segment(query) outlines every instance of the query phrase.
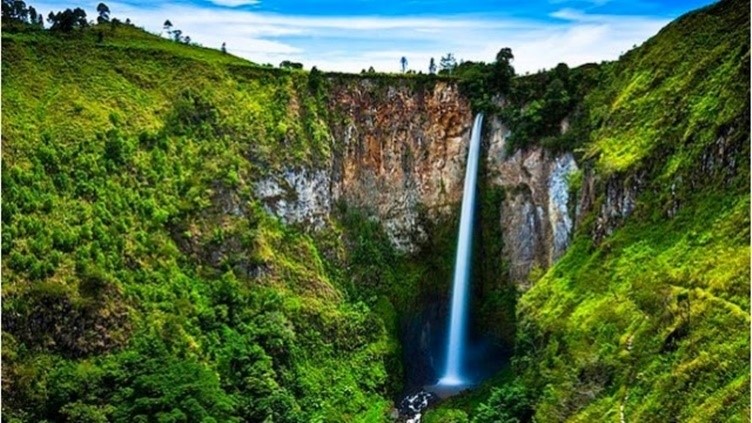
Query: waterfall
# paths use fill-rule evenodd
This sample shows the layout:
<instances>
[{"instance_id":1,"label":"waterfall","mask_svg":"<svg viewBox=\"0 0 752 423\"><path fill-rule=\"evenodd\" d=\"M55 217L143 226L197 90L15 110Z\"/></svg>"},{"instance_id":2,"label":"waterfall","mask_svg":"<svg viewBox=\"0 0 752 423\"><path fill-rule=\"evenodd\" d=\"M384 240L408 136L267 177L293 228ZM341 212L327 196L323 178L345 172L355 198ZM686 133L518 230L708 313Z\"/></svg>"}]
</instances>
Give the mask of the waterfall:
<instances>
[{"instance_id":1,"label":"waterfall","mask_svg":"<svg viewBox=\"0 0 752 423\"><path fill-rule=\"evenodd\" d=\"M472 129L467 159L463 197L462 204L452 292L449 335L447 343L447 356L445 372L437 384L447 386L462 385L468 383L463 377L463 358L465 350L467 318L467 301L468 287L470 280L472 241L478 161L479 162L481 129L483 119L483 115L479 113L476 117Z\"/></svg>"}]
</instances>

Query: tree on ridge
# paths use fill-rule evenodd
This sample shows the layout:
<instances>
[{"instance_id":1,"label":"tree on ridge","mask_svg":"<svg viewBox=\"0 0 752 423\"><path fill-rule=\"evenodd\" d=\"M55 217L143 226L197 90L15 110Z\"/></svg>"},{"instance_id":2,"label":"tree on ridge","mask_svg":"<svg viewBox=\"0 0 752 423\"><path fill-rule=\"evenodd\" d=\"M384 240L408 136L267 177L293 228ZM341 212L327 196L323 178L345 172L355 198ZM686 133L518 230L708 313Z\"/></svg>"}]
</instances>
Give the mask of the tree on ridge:
<instances>
[{"instance_id":1,"label":"tree on ridge","mask_svg":"<svg viewBox=\"0 0 752 423\"><path fill-rule=\"evenodd\" d=\"M447 55L441 57L440 62L440 69L439 74L452 74L457 66L457 62L453 54L454 53L447 53Z\"/></svg>"},{"instance_id":2,"label":"tree on ridge","mask_svg":"<svg viewBox=\"0 0 752 423\"><path fill-rule=\"evenodd\" d=\"M168 35L169 37L171 34L171 33L173 25L169 19L168 19L164 21L163 27L164 29Z\"/></svg>"},{"instance_id":3,"label":"tree on ridge","mask_svg":"<svg viewBox=\"0 0 752 423\"><path fill-rule=\"evenodd\" d=\"M51 30L66 33L70 32L74 29L79 28L84 28L88 26L88 23L86 19L86 14L84 10L80 8L72 9L66 9L65 11L56 13L50 12L48 16L48 21L51 25Z\"/></svg>"},{"instance_id":4,"label":"tree on ridge","mask_svg":"<svg viewBox=\"0 0 752 423\"><path fill-rule=\"evenodd\" d=\"M99 16L97 18L97 23L101 24L104 23L109 22L110 9L109 8L106 4L100 2L97 7L96 9L98 13Z\"/></svg>"}]
</instances>

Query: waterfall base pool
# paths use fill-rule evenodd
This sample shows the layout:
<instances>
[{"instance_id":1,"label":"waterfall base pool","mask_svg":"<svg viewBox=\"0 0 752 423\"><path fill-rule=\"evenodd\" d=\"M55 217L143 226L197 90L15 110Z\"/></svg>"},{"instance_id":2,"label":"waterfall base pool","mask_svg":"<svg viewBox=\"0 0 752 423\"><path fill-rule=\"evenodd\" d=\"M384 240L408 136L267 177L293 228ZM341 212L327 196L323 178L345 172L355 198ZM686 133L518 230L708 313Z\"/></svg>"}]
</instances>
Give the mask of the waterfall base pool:
<instances>
[{"instance_id":1,"label":"waterfall base pool","mask_svg":"<svg viewBox=\"0 0 752 423\"><path fill-rule=\"evenodd\" d=\"M424 391L434 394L440 398L443 399L456 395L466 390L471 389L477 385L468 383L454 384L442 384L440 380L440 383L433 385L427 385L423 387Z\"/></svg>"},{"instance_id":2,"label":"waterfall base pool","mask_svg":"<svg viewBox=\"0 0 752 423\"><path fill-rule=\"evenodd\" d=\"M448 386L455 386L466 385L468 384L466 380L460 378L455 376L444 376L438 381L437 385Z\"/></svg>"}]
</instances>

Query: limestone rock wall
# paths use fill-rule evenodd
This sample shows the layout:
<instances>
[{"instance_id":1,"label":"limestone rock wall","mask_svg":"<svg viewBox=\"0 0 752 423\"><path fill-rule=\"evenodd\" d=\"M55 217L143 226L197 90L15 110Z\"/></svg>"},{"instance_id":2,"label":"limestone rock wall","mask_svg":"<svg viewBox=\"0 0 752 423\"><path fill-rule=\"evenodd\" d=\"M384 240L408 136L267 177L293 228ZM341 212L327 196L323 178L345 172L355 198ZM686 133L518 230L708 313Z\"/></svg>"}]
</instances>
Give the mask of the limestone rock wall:
<instances>
[{"instance_id":1,"label":"limestone rock wall","mask_svg":"<svg viewBox=\"0 0 752 423\"><path fill-rule=\"evenodd\" d=\"M490 119L486 131L488 177L492 184L503 187L506 193L504 201L499 205L504 246L502 259L509 263L510 277L523 289L528 287L528 274L536 267L545 269L561 256L568 246L573 232L575 219L574 211L570 204L569 175L579 169L571 152L555 155L539 147L516 151L509 156L505 145L510 133L499 119Z\"/></svg>"},{"instance_id":2,"label":"limestone rock wall","mask_svg":"<svg viewBox=\"0 0 752 423\"><path fill-rule=\"evenodd\" d=\"M332 209L331 176L329 171L320 169L316 170L290 168L278 175L274 175L261 179L255 186L255 194L262 202L267 211L280 217L285 223L302 224L318 229L324 226Z\"/></svg>"}]
</instances>

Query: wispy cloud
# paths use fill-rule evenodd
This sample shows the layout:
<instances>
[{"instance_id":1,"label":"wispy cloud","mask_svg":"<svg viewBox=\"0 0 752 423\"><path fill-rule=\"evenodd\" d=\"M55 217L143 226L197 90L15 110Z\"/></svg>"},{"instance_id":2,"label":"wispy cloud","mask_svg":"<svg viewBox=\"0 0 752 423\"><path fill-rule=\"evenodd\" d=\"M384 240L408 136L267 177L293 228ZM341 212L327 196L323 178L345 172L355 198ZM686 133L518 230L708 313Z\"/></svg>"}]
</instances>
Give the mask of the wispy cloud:
<instances>
[{"instance_id":1,"label":"wispy cloud","mask_svg":"<svg viewBox=\"0 0 752 423\"><path fill-rule=\"evenodd\" d=\"M641 43L668 22L666 17L604 15L566 8L535 18L522 19L509 17L467 14L446 16L372 16L290 15L238 8L216 7L209 4L180 4L154 3L136 6L130 3L108 3L114 17L127 18L150 31L160 33L164 20L168 19L194 41L216 49L225 42L230 52L256 62L277 64L282 60L300 61L308 67L315 65L321 69L358 72L371 66L381 71L399 71L401 57L406 56L412 69L426 71L431 57L438 58L451 51L458 59L492 61L500 48L507 46L512 48L515 55L514 65L519 72L534 71L565 62L571 66L616 58L635 44ZM211 0L227 6L256 3L256 0ZM71 6L54 3L39 3L38 10L59 9ZM96 3L84 5L93 16Z\"/></svg>"},{"instance_id":2,"label":"wispy cloud","mask_svg":"<svg viewBox=\"0 0 752 423\"><path fill-rule=\"evenodd\" d=\"M257 0L211 0L212 3L216 5L230 7L235 7L251 5L255 5L260 2Z\"/></svg>"},{"instance_id":3,"label":"wispy cloud","mask_svg":"<svg viewBox=\"0 0 752 423\"><path fill-rule=\"evenodd\" d=\"M588 4L596 6L601 6L607 4L612 0L549 0L549 4L562 4L569 3Z\"/></svg>"}]
</instances>

